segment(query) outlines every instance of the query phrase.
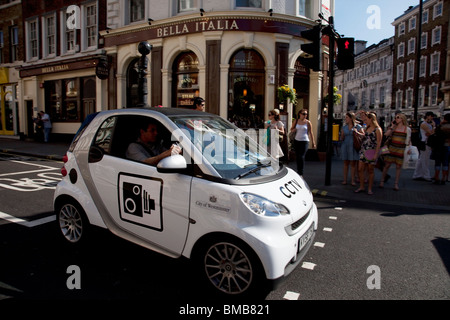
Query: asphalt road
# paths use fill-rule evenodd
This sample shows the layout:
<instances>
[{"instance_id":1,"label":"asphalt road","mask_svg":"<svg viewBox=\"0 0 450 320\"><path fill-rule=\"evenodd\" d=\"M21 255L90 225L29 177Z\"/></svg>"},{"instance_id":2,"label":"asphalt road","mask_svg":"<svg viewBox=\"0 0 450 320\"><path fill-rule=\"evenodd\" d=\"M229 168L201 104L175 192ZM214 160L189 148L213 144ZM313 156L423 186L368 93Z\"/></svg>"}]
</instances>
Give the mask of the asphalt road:
<instances>
[{"instance_id":1,"label":"asphalt road","mask_svg":"<svg viewBox=\"0 0 450 320\"><path fill-rule=\"evenodd\" d=\"M186 301L211 301L211 294L197 283L190 261L186 259L171 259L120 239L105 230L95 228L89 243L73 248L60 240L55 221L44 220L51 215L53 190L62 163L53 161L43 161L27 158L16 158L1 162L0 177L0 212L21 219L13 222L0 217L0 299L34 300L39 299L96 299L104 300L127 299L153 301L171 301L181 305ZM319 209L319 229L314 240L314 244L299 267L284 281L280 288L270 292L262 292L257 301L306 300L450 300L450 226L449 211L360 202L319 196L315 199ZM39 221L35 226L29 221Z\"/></svg>"}]
</instances>

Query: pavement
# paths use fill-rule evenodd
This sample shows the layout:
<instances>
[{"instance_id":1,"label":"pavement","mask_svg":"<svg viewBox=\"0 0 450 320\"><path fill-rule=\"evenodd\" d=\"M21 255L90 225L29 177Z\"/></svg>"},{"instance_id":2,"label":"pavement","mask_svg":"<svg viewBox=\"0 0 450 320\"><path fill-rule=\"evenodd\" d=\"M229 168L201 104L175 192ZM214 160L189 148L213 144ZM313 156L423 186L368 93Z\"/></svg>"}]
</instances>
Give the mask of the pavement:
<instances>
[{"instance_id":1,"label":"pavement","mask_svg":"<svg viewBox=\"0 0 450 320\"><path fill-rule=\"evenodd\" d=\"M407 206L421 209L450 211L450 181L443 185L436 185L430 182L424 181L417 181L412 179L414 169L410 169L402 170L399 185L399 191L393 191L395 171L395 167L392 165L388 173L393 177L385 184L383 189L378 188L379 183L381 176L381 171L375 168L375 178L373 190L374 194L369 196L366 192L357 193L353 192L359 187L350 184L342 185L343 175L343 161L337 156L333 154L331 166L330 184L326 185L325 173L326 171L326 162L322 161L306 161L304 177L311 189L315 197L324 197L333 198L337 201L359 201L369 203L378 203ZM70 142L51 142L47 143L21 140L2 136L0 139L0 152L4 153L28 156L60 161L69 148ZM430 172L433 177L434 174L434 161L430 160ZM296 166L295 162L291 161L287 165L295 170Z\"/></svg>"}]
</instances>

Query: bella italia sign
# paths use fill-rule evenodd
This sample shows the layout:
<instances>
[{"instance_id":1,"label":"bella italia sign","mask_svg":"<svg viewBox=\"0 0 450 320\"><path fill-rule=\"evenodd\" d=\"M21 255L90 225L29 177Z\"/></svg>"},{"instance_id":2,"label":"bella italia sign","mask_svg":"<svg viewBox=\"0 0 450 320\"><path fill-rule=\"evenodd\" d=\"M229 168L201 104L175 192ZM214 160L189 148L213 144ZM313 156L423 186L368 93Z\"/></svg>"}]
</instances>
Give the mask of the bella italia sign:
<instances>
[{"instance_id":1,"label":"bella italia sign","mask_svg":"<svg viewBox=\"0 0 450 320\"><path fill-rule=\"evenodd\" d=\"M240 30L236 20L208 20L204 21L189 22L161 27L157 29L157 37L159 38L164 37L184 34L188 33L210 31L217 31Z\"/></svg>"}]
</instances>

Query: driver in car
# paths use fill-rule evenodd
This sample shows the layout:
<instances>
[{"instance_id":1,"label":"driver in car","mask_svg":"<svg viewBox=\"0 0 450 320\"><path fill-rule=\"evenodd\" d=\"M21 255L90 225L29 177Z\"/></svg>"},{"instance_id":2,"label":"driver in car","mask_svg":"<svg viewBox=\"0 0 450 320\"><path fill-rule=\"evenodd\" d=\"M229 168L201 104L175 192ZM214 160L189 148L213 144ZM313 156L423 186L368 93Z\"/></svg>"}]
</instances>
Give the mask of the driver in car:
<instances>
[{"instance_id":1,"label":"driver in car","mask_svg":"<svg viewBox=\"0 0 450 320\"><path fill-rule=\"evenodd\" d=\"M153 122L148 122L140 127L139 132L139 136L136 142L131 143L128 147L126 153L126 157L129 159L138 161L146 163L155 166L163 159L172 155L180 154L181 149L178 145L174 144L168 149L163 146L161 142L158 138L158 127L157 123Z\"/></svg>"}]
</instances>

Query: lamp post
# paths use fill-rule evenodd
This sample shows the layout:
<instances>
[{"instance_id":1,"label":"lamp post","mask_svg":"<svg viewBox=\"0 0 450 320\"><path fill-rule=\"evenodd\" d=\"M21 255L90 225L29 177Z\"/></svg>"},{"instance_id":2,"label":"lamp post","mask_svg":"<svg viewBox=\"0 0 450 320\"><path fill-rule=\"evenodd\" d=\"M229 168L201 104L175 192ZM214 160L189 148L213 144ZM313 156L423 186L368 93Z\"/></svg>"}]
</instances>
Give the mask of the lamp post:
<instances>
[{"instance_id":1,"label":"lamp post","mask_svg":"<svg viewBox=\"0 0 450 320\"><path fill-rule=\"evenodd\" d=\"M152 47L147 41L143 41L138 44L138 50L141 55L139 60L138 71L138 102L137 107L144 107L148 106L147 101L148 90L147 87L147 77L146 79L147 72L148 58L146 57L151 51Z\"/></svg>"}]
</instances>

